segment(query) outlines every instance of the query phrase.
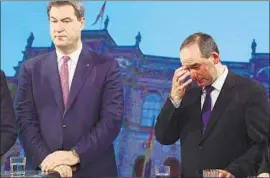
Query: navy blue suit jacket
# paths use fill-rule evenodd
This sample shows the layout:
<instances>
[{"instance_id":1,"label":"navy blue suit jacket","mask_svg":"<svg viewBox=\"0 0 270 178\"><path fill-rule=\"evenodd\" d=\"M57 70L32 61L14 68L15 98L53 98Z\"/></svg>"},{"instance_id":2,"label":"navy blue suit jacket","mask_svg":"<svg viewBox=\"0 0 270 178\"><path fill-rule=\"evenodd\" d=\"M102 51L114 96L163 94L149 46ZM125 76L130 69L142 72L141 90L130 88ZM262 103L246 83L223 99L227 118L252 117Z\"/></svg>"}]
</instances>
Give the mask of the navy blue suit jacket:
<instances>
[{"instance_id":1,"label":"navy blue suit jacket","mask_svg":"<svg viewBox=\"0 0 270 178\"><path fill-rule=\"evenodd\" d=\"M47 155L58 150L69 150L73 147L78 152L80 159L80 165L79 170L74 173L75 176L82 177L108 177L117 176L117 172L113 142L120 131L123 112L123 92L118 62L111 58L102 56L89 50L84 44L83 49L80 55L72 83L66 108L64 107L60 82L58 69L56 51L25 61L21 67L16 104L17 121L20 131L20 139L27 157L28 169L35 169L40 165Z\"/></svg>"}]
</instances>

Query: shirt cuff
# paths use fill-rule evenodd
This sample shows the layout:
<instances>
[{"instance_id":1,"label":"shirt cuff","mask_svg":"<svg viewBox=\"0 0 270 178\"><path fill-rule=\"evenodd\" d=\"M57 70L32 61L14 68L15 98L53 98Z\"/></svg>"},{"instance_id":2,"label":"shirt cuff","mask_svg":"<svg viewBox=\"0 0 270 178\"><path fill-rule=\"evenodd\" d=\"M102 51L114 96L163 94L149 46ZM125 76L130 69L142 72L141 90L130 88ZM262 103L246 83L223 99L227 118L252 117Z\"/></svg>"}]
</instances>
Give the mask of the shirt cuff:
<instances>
[{"instance_id":1,"label":"shirt cuff","mask_svg":"<svg viewBox=\"0 0 270 178\"><path fill-rule=\"evenodd\" d=\"M178 101L177 102L173 101L171 97L169 97L169 98L171 102L175 108L179 108L179 107L181 104L182 99Z\"/></svg>"}]
</instances>

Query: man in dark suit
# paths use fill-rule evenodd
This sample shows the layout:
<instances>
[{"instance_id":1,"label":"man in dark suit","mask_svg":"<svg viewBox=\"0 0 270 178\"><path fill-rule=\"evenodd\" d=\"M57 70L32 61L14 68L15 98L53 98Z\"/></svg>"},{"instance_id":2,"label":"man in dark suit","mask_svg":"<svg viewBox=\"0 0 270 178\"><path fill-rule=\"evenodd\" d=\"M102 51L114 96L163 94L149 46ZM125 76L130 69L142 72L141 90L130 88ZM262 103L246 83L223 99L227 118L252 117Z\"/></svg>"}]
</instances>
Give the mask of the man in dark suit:
<instances>
[{"instance_id":1,"label":"man in dark suit","mask_svg":"<svg viewBox=\"0 0 270 178\"><path fill-rule=\"evenodd\" d=\"M1 89L0 87L1 97L0 99L1 103L0 122L0 130L1 138L0 149L1 147L0 153L1 158L12 146L15 142L17 138L16 123L15 115L11 98L9 88L8 90L7 81L4 73L1 69L0 76L1 74Z\"/></svg>"},{"instance_id":2,"label":"man in dark suit","mask_svg":"<svg viewBox=\"0 0 270 178\"><path fill-rule=\"evenodd\" d=\"M55 45L56 50L27 61L21 66L16 104L16 111L18 118L17 122L20 128L20 138L27 157L28 169L35 169L40 167L43 172L54 171L58 172L62 177L68 177L72 176L72 169L74 177L117 177L117 172L113 142L119 133L121 126L123 111L123 92L118 62L110 57L106 57L90 51L88 47L81 42L81 32L85 22L83 5L77 1L51 1L48 6L48 13L50 24L51 37Z\"/></svg>"},{"instance_id":3,"label":"man in dark suit","mask_svg":"<svg viewBox=\"0 0 270 178\"><path fill-rule=\"evenodd\" d=\"M181 143L182 173L184 177L201 177L204 169L214 169L215 175L240 178L252 175L256 175L262 157L262 153L267 139L269 116L269 112L266 94L263 88L256 82L244 77L239 76L228 70L226 66L221 64L218 47L211 36L203 33L195 33L187 38L183 43L180 49L180 55L182 66L176 70L172 80L172 88L168 98L160 112L155 128L156 138L161 144L167 145L174 144L179 138Z\"/></svg>"}]
</instances>

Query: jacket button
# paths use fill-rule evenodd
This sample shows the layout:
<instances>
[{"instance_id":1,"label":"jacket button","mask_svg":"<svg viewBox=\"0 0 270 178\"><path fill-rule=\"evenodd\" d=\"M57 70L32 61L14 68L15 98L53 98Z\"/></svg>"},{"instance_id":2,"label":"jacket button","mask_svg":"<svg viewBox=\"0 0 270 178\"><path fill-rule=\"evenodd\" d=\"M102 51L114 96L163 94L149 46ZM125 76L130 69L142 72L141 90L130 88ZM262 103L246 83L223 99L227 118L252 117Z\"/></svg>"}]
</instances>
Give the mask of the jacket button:
<instances>
[{"instance_id":1,"label":"jacket button","mask_svg":"<svg viewBox=\"0 0 270 178\"><path fill-rule=\"evenodd\" d=\"M66 124L63 124L63 128L66 128L67 127Z\"/></svg>"},{"instance_id":2,"label":"jacket button","mask_svg":"<svg viewBox=\"0 0 270 178\"><path fill-rule=\"evenodd\" d=\"M200 151L204 148L200 145L199 148Z\"/></svg>"}]
</instances>

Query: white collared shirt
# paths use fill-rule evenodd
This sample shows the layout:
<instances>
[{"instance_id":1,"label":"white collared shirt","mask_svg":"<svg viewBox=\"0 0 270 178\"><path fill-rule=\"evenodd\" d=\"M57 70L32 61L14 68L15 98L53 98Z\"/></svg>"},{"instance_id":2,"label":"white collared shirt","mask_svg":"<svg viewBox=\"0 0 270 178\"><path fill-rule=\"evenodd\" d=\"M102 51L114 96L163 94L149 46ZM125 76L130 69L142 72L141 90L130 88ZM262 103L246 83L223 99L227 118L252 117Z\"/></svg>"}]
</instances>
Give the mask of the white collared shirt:
<instances>
[{"instance_id":1,"label":"white collared shirt","mask_svg":"<svg viewBox=\"0 0 270 178\"><path fill-rule=\"evenodd\" d=\"M68 63L69 79L69 89L70 89L74 75L75 71L79 58L79 56L82 50L82 44L80 44L79 48L75 51L69 55L67 55L71 58L69 59L67 65ZM56 50L57 57L58 69L60 73L61 64L62 65L63 63L63 56L67 56L65 55L63 55L60 51Z\"/></svg>"},{"instance_id":2,"label":"white collared shirt","mask_svg":"<svg viewBox=\"0 0 270 178\"><path fill-rule=\"evenodd\" d=\"M213 82L211 86L215 87L213 88L215 89L211 92L210 97L211 95L211 110L212 110L216 102L222 88L226 78L228 74L228 70L226 66L224 66L225 68L222 74L223 75L221 75ZM205 101L206 95L205 87L203 87L201 98L201 109L202 109L204 101Z\"/></svg>"}]
</instances>

